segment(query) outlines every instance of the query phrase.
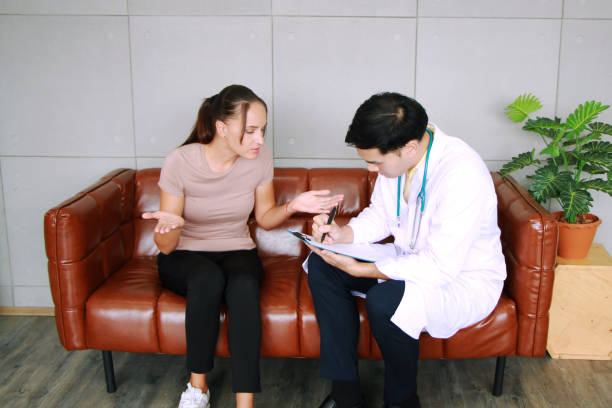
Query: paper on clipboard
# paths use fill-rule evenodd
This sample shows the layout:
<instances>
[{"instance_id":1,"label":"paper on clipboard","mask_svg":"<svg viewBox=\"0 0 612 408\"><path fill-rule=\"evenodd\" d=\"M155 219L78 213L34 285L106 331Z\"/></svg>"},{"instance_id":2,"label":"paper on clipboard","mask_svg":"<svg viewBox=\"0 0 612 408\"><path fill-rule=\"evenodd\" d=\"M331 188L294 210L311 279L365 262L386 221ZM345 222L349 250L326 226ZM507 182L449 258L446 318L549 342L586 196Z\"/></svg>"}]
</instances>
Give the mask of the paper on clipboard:
<instances>
[{"instance_id":1,"label":"paper on clipboard","mask_svg":"<svg viewBox=\"0 0 612 408\"><path fill-rule=\"evenodd\" d=\"M351 257L357 260L365 262L374 262L391 257L397 256L397 252L393 244L367 244L363 243L357 244L351 244L341 243L328 245L316 242L312 236L296 231L288 229L287 231L294 236L304 242L315 247L339 254Z\"/></svg>"}]
</instances>

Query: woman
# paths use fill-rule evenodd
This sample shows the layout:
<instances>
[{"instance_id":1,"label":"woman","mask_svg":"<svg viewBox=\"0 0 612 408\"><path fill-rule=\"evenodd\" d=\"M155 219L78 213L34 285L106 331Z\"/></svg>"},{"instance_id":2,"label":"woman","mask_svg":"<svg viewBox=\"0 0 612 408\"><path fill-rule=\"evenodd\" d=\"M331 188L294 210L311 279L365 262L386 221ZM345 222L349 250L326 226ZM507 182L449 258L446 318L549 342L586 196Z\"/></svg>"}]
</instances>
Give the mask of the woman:
<instances>
[{"instance_id":1,"label":"woman","mask_svg":"<svg viewBox=\"0 0 612 408\"><path fill-rule=\"evenodd\" d=\"M164 163L160 177L160 211L142 214L145 219L157 219L154 238L160 253L158 257L159 276L164 287L186 297L186 317L187 367L191 373L187 389L181 396L179 407L209 407L210 394L205 376L213 367L213 357L218 335L220 303L224 300L229 310L228 337L232 363L233 390L236 394L237 408L253 407L253 393L260 391L259 370L259 354L261 338L261 320L259 304L259 284L264 272L246 224L253 209L257 223L264 229L275 228L295 212L326 213L342 199L342 195L330 196L327 190L305 192L283 205L276 206L273 187L273 160L271 152L264 145L267 111L265 102L243 85L231 85L203 102L192 132L183 145L169 154Z\"/></svg>"}]
</instances>

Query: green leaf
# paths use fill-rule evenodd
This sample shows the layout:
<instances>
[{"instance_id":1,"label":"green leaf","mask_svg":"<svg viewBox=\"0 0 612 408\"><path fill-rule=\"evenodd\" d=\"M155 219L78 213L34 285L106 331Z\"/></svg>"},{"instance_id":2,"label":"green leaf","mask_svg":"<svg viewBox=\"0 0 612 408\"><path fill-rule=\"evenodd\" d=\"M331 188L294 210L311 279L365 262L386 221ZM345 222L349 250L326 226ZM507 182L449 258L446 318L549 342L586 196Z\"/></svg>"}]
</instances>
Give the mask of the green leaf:
<instances>
[{"instance_id":1,"label":"green leaf","mask_svg":"<svg viewBox=\"0 0 612 408\"><path fill-rule=\"evenodd\" d=\"M543 117L536 117L535 119L531 119L527 120L523 128L523 129L527 130L531 130L533 128L559 129L564 127L564 125L559 117L555 117L554 120L549 118Z\"/></svg>"},{"instance_id":2,"label":"green leaf","mask_svg":"<svg viewBox=\"0 0 612 408\"><path fill-rule=\"evenodd\" d=\"M561 119L557 117L553 120L549 118L539 117L535 119L528 119L522 129L527 131L534 132L549 138L557 138L557 130L563 128L564 125L561 123Z\"/></svg>"},{"instance_id":3,"label":"green leaf","mask_svg":"<svg viewBox=\"0 0 612 408\"><path fill-rule=\"evenodd\" d=\"M521 122L526 119L529 114L541 108L542 106L538 98L530 93L528 94L523 94L516 98L514 102L506 107L505 112L509 119L515 122Z\"/></svg>"},{"instance_id":4,"label":"green leaf","mask_svg":"<svg viewBox=\"0 0 612 408\"><path fill-rule=\"evenodd\" d=\"M567 117L566 123L570 128L574 130L576 134L580 134L585 129L587 125L595 119L599 113L609 108L609 105L604 105L600 102L594 101L589 101L582 104L572 113Z\"/></svg>"},{"instance_id":5,"label":"green leaf","mask_svg":"<svg viewBox=\"0 0 612 408\"><path fill-rule=\"evenodd\" d=\"M586 144L582 146L582 150L585 151L608 153L612 154L612 143L605 141L595 141Z\"/></svg>"},{"instance_id":6,"label":"green leaf","mask_svg":"<svg viewBox=\"0 0 612 408\"><path fill-rule=\"evenodd\" d=\"M612 155L611 153L596 151L586 151L581 154L580 160L584 162L589 164L602 166L608 168L612 168Z\"/></svg>"},{"instance_id":7,"label":"green leaf","mask_svg":"<svg viewBox=\"0 0 612 408\"><path fill-rule=\"evenodd\" d=\"M547 147L540 151L540 154L549 154L554 157L558 157L560 154L559 142L557 141L552 141Z\"/></svg>"},{"instance_id":8,"label":"green leaf","mask_svg":"<svg viewBox=\"0 0 612 408\"><path fill-rule=\"evenodd\" d=\"M534 174L532 178L532 182L529 188L530 193L538 202L543 203L549 200L550 198L559 197L560 190L563 186L563 183L567 181L568 175L564 172L559 174L557 166L553 164L539 168Z\"/></svg>"},{"instance_id":9,"label":"green leaf","mask_svg":"<svg viewBox=\"0 0 612 408\"><path fill-rule=\"evenodd\" d=\"M500 172L503 177L515 171L523 168L530 165L539 163L540 162L534 159L534 150L527 152L522 153L517 156L512 158L509 162L505 163L501 169Z\"/></svg>"},{"instance_id":10,"label":"green leaf","mask_svg":"<svg viewBox=\"0 0 612 408\"><path fill-rule=\"evenodd\" d=\"M587 135L583 137L579 138L577 142L573 139L571 140L567 140L562 144L565 146L574 145L578 144L581 145L590 141L594 140L598 140L600 139L602 134L598 132L592 132Z\"/></svg>"},{"instance_id":11,"label":"green leaf","mask_svg":"<svg viewBox=\"0 0 612 408\"><path fill-rule=\"evenodd\" d=\"M561 157L558 157L554 159L552 158L548 158L546 162L548 166L549 165L554 165L557 167L560 167L564 165L564 162ZM566 160L567 160L569 166L576 165L577 161L575 157L572 153L573 152L569 152L566 156ZM556 164L555 165L555 160L556 160Z\"/></svg>"},{"instance_id":12,"label":"green leaf","mask_svg":"<svg viewBox=\"0 0 612 408\"><path fill-rule=\"evenodd\" d=\"M583 189L579 188L575 182L572 179L571 182L567 183L561 191L560 194L561 203L564 211L564 218L570 223L575 223L577 216L588 212L592 205L592 197L589 192Z\"/></svg>"},{"instance_id":13,"label":"green leaf","mask_svg":"<svg viewBox=\"0 0 612 408\"><path fill-rule=\"evenodd\" d=\"M539 127L528 128L524 126L523 129L524 130L536 133L546 137L552 139L556 138L558 132L554 129L546 128L537 128Z\"/></svg>"},{"instance_id":14,"label":"green leaf","mask_svg":"<svg viewBox=\"0 0 612 408\"><path fill-rule=\"evenodd\" d=\"M610 171L606 168L601 166L596 165L592 165L587 163L583 165L582 171L584 172L593 175L606 174Z\"/></svg>"},{"instance_id":15,"label":"green leaf","mask_svg":"<svg viewBox=\"0 0 612 408\"><path fill-rule=\"evenodd\" d=\"M612 180L607 180L596 178L597 179L583 180L578 183L578 187L585 190L595 190L600 191L612 196Z\"/></svg>"},{"instance_id":16,"label":"green leaf","mask_svg":"<svg viewBox=\"0 0 612 408\"><path fill-rule=\"evenodd\" d=\"M612 135L612 125L606 123L600 122L592 122L588 127L594 132L602 133L603 134Z\"/></svg>"}]
</instances>

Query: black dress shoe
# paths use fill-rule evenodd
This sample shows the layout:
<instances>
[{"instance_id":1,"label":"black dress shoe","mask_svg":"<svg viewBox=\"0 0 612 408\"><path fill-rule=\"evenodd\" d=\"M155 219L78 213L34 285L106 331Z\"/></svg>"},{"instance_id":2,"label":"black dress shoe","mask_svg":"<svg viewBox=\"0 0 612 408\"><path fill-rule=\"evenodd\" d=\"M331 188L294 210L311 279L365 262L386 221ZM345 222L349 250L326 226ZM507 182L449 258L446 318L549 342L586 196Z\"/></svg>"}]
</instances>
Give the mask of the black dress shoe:
<instances>
[{"instance_id":1,"label":"black dress shoe","mask_svg":"<svg viewBox=\"0 0 612 408\"><path fill-rule=\"evenodd\" d=\"M340 406L333 399L329 394L318 408L337 408ZM351 407L352 408L363 408L362 402L358 404Z\"/></svg>"}]
</instances>

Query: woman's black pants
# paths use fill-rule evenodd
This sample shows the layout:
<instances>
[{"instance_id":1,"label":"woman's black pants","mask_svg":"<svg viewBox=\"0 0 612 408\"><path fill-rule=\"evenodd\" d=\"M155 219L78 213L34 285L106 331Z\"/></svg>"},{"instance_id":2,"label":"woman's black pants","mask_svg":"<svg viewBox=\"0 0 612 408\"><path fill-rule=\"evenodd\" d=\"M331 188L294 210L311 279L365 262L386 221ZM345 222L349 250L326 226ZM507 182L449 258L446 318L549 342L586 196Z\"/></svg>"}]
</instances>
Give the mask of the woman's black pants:
<instances>
[{"instance_id":1,"label":"woman's black pants","mask_svg":"<svg viewBox=\"0 0 612 408\"><path fill-rule=\"evenodd\" d=\"M308 282L313 297L316 315L321 334L320 364L321 376L332 380L351 381L359 381L357 346L359 330L359 318L354 296L350 291L358 291L366 294L366 306L369 324L382 354L385 365L385 377L384 398L385 404L400 404L415 398L417 389L418 340L411 338L390 320L401 300L404 292L404 282L393 280L378 283L378 279L368 278L356 278L328 264L313 252L308 259Z\"/></svg>"},{"instance_id":2,"label":"woman's black pants","mask_svg":"<svg viewBox=\"0 0 612 408\"><path fill-rule=\"evenodd\" d=\"M233 387L234 392L260 392L259 356L261 341L261 321L259 297L259 286L264 272L256 249L220 252L207 252L176 250L167 255L160 253L158 257L158 267L160 279L164 287L186 298L186 313L185 320L187 351L187 369L194 373L208 373L213 367L214 353L218 337L219 327L220 306L223 300L228 307L228 338L231 360Z\"/></svg>"}]
</instances>

